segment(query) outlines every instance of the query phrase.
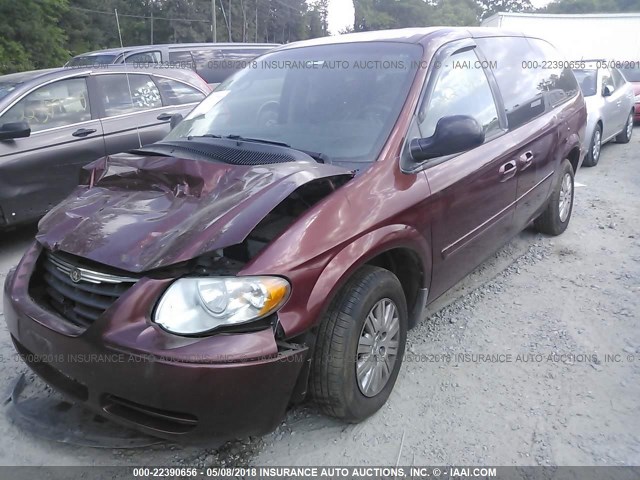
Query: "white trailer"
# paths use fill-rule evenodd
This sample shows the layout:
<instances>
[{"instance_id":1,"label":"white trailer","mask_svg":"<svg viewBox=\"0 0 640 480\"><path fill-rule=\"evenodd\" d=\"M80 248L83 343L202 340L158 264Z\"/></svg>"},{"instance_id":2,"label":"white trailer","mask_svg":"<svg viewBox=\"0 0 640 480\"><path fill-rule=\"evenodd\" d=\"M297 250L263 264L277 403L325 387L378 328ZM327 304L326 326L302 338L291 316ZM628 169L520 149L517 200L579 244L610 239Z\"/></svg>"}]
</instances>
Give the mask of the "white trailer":
<instances>
[{"instance_id":1,"label":"white trailer","mask_svg":"<svg viewBox=\"0 0 640 480\"><path fill-rule=\"evenodd\" d=\"M604 59L625 62L633 61L640 62L640 13L600 14L549 14L527 13L497 13L482 21L482 26L502 28L523 33L545 39L554 45L565 55L567 60L594 59Z\"/></svg>"}]
</instances>

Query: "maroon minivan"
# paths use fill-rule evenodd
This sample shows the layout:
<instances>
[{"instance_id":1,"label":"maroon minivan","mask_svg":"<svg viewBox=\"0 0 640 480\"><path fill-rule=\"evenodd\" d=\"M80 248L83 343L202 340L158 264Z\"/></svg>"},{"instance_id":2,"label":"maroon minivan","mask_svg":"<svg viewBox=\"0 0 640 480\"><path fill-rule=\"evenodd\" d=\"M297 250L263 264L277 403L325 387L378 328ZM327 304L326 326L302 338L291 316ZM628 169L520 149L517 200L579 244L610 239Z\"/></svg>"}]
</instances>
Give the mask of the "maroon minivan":
<instances>
[{"instance_id":1,"label":"maroon minivan","mask_svg":"<svg viewBox=\"0 0 640 480\"><path fill-rule=\"evenodd\" d=\"M278 425L288 405L310 396L325 413L355 423L375 413L389 397L402 362L407 331L424 317L425 307L531 222L546 234L557 235L566 229L572 214L574 175L581 163L586 113L583 99L571 69L563 69L555 49L545 41L485 28L425 28L346 35L287 45L264 56L222 84L160 142L128 153L108 156L85 167L86 174L76 191L41 221L35 242L5 282L4 313L14 344L29 366L54 388L112 420L167 438L231 438L266 432Z\"/></svg>"}]
</instances>

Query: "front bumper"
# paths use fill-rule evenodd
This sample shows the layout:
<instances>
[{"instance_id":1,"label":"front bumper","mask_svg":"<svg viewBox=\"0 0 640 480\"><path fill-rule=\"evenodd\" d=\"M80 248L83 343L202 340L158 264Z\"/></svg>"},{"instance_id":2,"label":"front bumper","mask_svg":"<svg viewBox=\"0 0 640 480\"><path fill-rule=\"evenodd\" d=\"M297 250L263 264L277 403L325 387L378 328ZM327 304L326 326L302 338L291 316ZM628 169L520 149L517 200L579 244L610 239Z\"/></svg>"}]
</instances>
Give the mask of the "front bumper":
<instances>
[{"instance_id":1,"label":"front bumper","mask_svg":"<svg viewBox=\"0 0 640 480\"><path fill-rule=\"evenodd\" d=\"M168 334L152 324L148 318L155 298L166 288L166 282L146 279L124 295L94 324L80 334L67 328L66 321L37 304L29 294L29 282L41 249L36 243L25 255L15 271L5 281L4 315L16 348L28 365L51 386L73 400L117 422L163 438L191 440L200 438L226 440L265 433L275 428L283 417L308 352L305 346L277 344L271 330L242 334L219 335L202 339L187 339Z\"/></svg>"}]
</instances>

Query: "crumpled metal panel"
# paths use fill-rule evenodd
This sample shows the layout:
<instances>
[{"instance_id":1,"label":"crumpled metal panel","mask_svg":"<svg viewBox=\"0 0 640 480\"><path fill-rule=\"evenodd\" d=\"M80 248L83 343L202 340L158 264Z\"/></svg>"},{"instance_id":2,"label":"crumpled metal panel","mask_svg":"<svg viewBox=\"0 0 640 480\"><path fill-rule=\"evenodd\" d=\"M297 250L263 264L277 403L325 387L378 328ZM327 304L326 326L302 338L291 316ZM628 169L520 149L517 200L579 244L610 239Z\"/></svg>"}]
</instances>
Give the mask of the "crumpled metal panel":
<instances>
[{"instance_id":1,"label":"crumpled metal panel","mask_svg":"<svg viewBox=\"0 0 640 480\"><path fill-rule=\"evenodd\" d=\"M87 172L87 185L81 186L41 220L36 240L51 250L60 250L131 272L141 272L185 261L210 251L240 243L271 210L299 187L311 181L324 178L353 176L353 172L336 166L302 162L284 163L260 166L241 166L168 157L143 157L127 153L103 158L84 167Z\"/></svg>"}]
</instances>

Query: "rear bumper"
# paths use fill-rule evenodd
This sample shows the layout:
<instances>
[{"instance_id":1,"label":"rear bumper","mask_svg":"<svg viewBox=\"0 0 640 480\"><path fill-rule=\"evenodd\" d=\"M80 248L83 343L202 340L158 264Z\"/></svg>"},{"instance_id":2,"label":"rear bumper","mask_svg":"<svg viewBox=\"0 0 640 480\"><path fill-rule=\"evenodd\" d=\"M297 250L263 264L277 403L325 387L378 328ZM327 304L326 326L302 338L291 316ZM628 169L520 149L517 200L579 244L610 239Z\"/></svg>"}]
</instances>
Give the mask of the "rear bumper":
<instances>
[{"instance_id":1,"label":"rear bumper","mask_svg":"<svg viewBox=\"0 0 640 480\"><path fill-rule=\"evenodd\" d=\"M173 337L148 324L126 323L118 325L108 319L101 319L83 333L75 336L54 327L61 320L35 303L28 294L28 281L40 248L34 247L27 253L15 272L6 278L3 313L16 348L30 368L54 388L74 400L110 419L153 435L175 440L216 439L222 440L266 433L278 425L286 410L299 373L308 353L306 347L291 345L277 347L271 330L244 334L231 334L219 339L208 348L201 349L202 341L194 340L167 348L175 339L165 339L164 350L142 349L144 345L159 345L159 335ZM222 356L225 343L231 352L242 346L248 355L263 352L255 358L230 361ZM127 312L127 299L123 298L104 317L114 317ZM204 352L217 351L217 358Z\"/></svg>"}]
</instances>

